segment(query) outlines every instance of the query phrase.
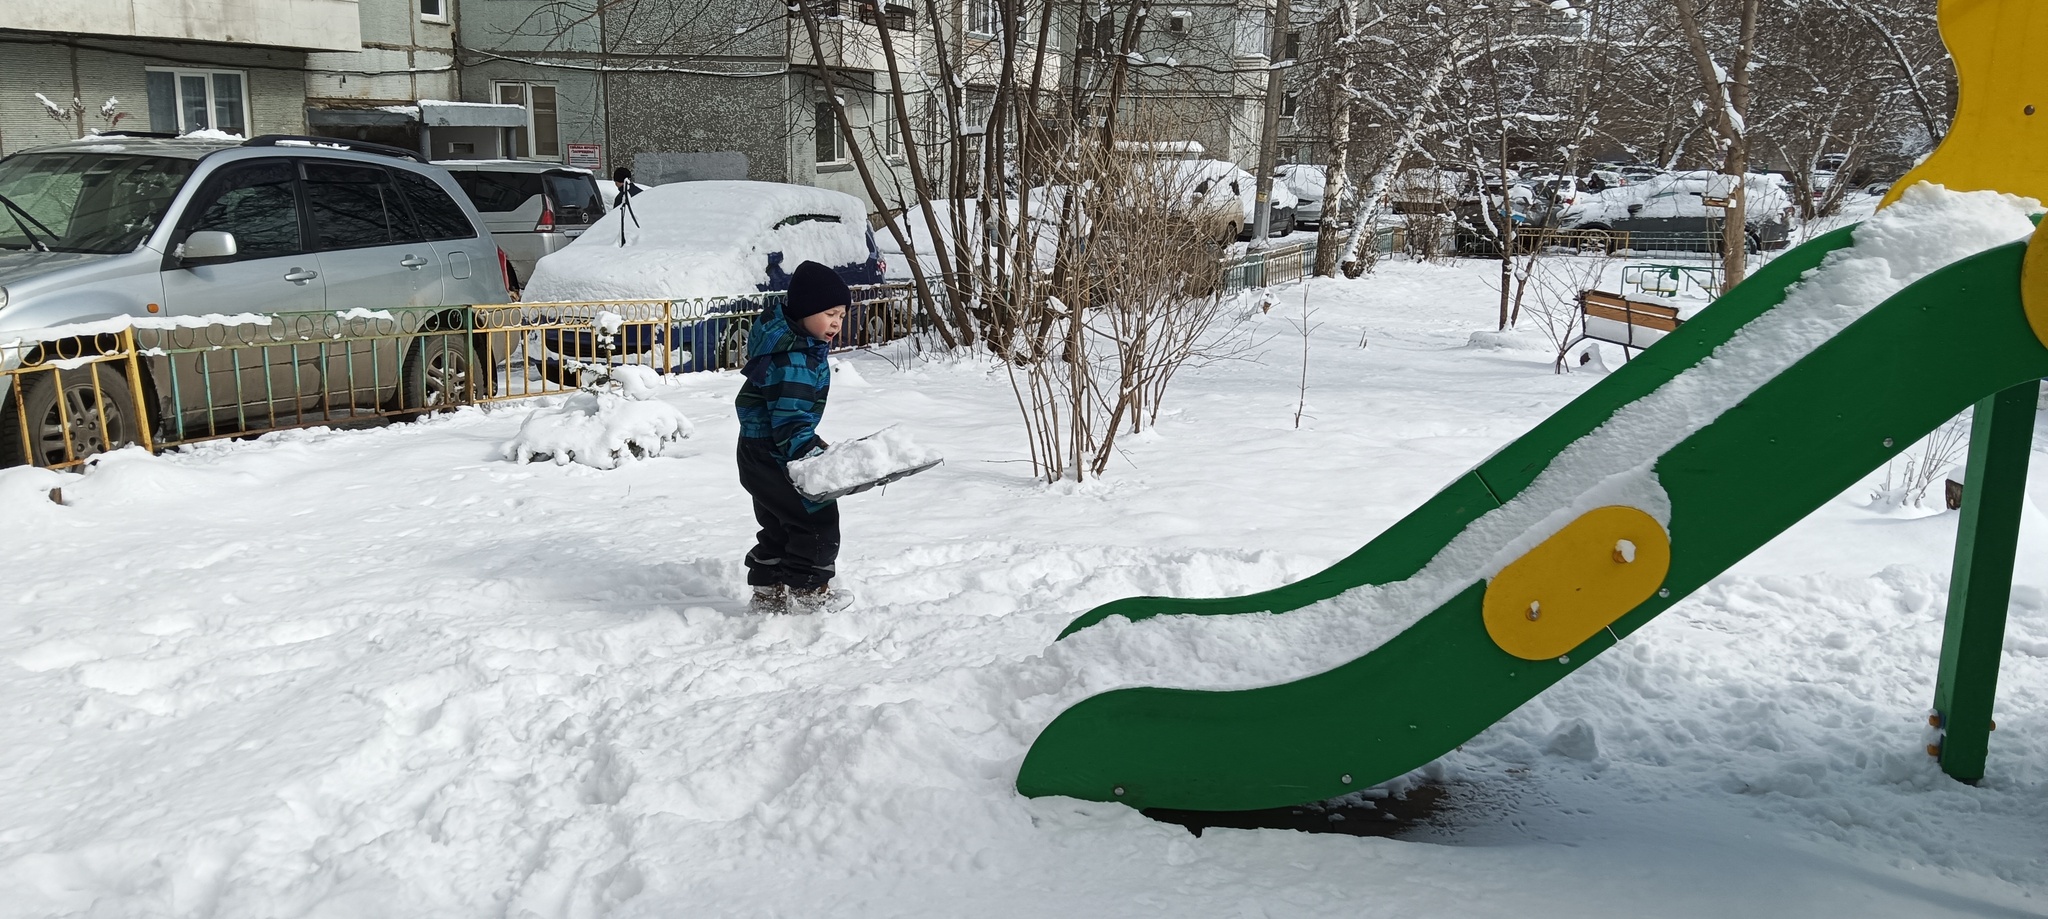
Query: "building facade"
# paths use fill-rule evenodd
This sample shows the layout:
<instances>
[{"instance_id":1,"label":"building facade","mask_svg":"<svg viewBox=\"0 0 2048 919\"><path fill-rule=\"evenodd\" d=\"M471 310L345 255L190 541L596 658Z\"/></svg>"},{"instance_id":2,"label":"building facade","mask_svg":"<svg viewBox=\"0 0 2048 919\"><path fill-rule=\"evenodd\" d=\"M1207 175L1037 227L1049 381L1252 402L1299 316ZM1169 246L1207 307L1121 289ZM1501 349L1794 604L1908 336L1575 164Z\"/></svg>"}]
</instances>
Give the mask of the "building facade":
<instances>
[{"instance_id":1,"label":"building facade","mask_svg":"<svg viewBox=\"0 0 2048 919\"><path fill-rule=\"evenodd\" d=\"M64 3L0 3L0 154L115 129L179 133L212 129L235 134L306 133L306 59L311 52L360 48L359 10L356 0L185 0L176 4L137 0L76 0Z\"/></svg>"}]
</instances>

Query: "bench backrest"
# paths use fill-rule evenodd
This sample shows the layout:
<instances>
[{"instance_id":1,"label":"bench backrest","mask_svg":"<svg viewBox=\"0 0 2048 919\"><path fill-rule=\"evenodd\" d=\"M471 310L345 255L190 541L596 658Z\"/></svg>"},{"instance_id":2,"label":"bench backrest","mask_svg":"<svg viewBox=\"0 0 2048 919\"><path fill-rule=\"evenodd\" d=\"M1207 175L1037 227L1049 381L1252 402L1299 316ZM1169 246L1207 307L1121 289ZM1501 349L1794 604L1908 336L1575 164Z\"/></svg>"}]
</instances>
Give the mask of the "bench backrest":
<instances>
[{"instance_id":1,"label":"bench backrest","mask_svg":"<svg viewBox=\"0 0 2048 919\"><path fill-rule=\"evenodd\" d=\"M1624 296L1604 291L1589 290L1581 293L1580 302L1585 337L1635 348L1646 347L1683 324L1676 307L1631 300Z\"/></svg>"}]
</instances>

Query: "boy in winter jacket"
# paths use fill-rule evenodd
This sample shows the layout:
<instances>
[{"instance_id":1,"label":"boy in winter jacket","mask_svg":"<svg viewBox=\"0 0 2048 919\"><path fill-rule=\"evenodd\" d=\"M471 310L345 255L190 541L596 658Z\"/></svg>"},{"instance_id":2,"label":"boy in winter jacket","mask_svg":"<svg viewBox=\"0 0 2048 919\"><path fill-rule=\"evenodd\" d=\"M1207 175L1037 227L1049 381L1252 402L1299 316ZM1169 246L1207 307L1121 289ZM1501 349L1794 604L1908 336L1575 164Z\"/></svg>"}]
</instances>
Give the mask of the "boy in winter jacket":
<instances>
[{"instance_id":1,"label":"boy in winter jacket","mask_svg":"<svg viewBox=\"0 0 2048 919\"><path fill-rule=\"evenodd\" d=\"M830 387L829 342L837 334L852 301L849 288L831 269L807 260L795 270L782 309L765 311L749 332L743 385L735 401L741 425L738 450L740 484L750 493L759 527L756 546L747 554L748 583L753 587L751 612L832 612L852 604L852 594L829 587L840 542L837 502L813 503L796 491L785 464L821 451L827 446L816 434Z\"/></svg>"}]
</instances>

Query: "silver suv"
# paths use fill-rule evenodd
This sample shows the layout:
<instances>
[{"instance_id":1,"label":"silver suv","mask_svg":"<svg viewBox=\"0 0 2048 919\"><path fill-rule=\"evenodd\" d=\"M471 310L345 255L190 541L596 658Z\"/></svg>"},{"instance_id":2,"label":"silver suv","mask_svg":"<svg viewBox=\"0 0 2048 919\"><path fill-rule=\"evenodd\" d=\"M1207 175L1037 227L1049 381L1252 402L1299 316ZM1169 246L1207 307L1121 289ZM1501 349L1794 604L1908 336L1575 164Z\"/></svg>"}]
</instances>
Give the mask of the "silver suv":
<instances>
[{"instance_id":1,"label":"silver suv","mask_svg":"<svg viewBox=\"0 0 2048 919\"><path fill-rule=\"evenodd\" d=\"M604 198L595 177L589 171L550 163L504 160L436 161L435 165L445 167L480 213L512 269L511 283L515 290L532 277L536 262L541 258L565 247L605 213Z\"/></svg>"},{"instance_id":2,"label":"silver suv","mask_svg":"<svg viewBox=\"0 0 2048 919\"><path fill-rule=\"evenodd\" d=\"M508 299L500 252L478 214L446 172L401 149L326 138L267 136L246 141L105 135L23 151L0 159L0 343L20 340L24 332L120 317L192 317L217 314L419 309L502 303ZM0 376L0 452L25 428L31 445L62 434L44 429L59 414L40 411L58 399L52 374L28 374L19 394ZM145 416L188 410L165 401L176 384L170 367L152 367L144 388L161 396ZM351 398L395 399L400 373L386 373L392 393L351 393ZM115 443L135 441L137 417L107 437Z\"/></svg>"}]
</instances>

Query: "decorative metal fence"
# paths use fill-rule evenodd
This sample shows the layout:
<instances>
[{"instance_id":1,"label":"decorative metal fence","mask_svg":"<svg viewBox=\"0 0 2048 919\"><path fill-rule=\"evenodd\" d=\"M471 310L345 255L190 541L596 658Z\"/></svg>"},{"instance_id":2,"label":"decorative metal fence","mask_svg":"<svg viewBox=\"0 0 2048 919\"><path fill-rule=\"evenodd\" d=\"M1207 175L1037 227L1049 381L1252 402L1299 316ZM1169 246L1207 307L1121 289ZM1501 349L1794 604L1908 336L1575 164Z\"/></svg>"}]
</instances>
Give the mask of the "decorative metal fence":
<instances>
[{"instance_id":1,"label":"decorative metal fence","mask_svg":"<svg viewBox=\"0 0 2048 919\"><path fill-rule=\"evenodd\" d=\"M404 419L435 410L564 392L622 365L642 365L663 373L736 368L745 362L745 342L756 317L784 296L780 292L711 300L530 303L423 309L329 311L240 316L207 324L151 318L0 340L0 464L71 468L112 446L134 443L152 451L198 441L386 417ZM904 285L855 288L855 304L833 345L843 350L900 339L914 330L912 296Z\"/></svg>"},{"instance_id":2,"label":"decorative metal fence","mask_svg":"<svg viewBox=\"0 0 2048 919\"><path fill-rule=\"evenodd\" d=\"M1318 244L1313 240L1267 250L1253 250L1243 256L1225 262L1222 289L1225 293L1270 286L1302 279L1313 271Z\"/></svg>"}]
</instances>

